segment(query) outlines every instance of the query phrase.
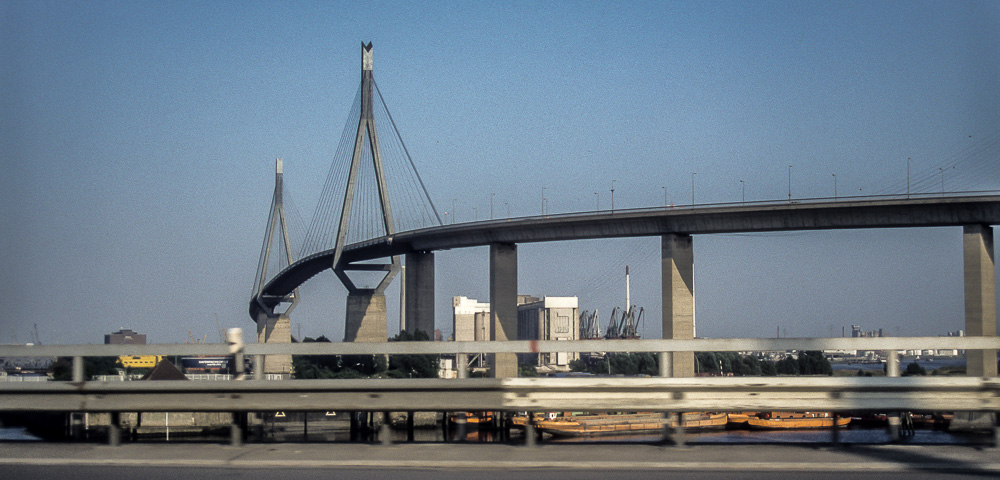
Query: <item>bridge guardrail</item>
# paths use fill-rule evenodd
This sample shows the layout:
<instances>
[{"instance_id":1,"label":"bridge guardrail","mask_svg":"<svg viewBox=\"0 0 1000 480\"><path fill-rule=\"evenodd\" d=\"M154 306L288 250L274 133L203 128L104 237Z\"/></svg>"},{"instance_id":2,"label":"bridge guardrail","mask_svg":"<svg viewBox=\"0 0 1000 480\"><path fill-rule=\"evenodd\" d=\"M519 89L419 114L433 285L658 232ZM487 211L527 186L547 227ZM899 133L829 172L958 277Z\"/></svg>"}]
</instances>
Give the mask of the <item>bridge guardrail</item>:
<instances>
[{"instance_id":1,"label":"bridge guardrail","mask_svg":"<svg viewBox=\"0 0 1000 480\"><path fill-rule=\"evenodd\" d=\"M244 346L243 353L247 355L273 355L277 354L308 355L410 354L594 352L702 352L717 351L740 352L746 351L865 350L1000 350L1000 337L978 336L961 337L764 338L700 338L688 340L661 339L611 340L469 342L381 342L377 343L323 342L276 344L249 343ZM186 356L209 355L230 355L229 347L225 344L145 344L141 345L0 345L0 357L49 357L147 355L169 355Z\"/></svg>"},{"instance_id":2,"label":"bridge guardrail","mask_svg":"<svg viewBox=\"0 0 1000 480\"><path fill-rule=\"evenodd\" d=\"M156 381L138 382L61 382L0 384L0 410L113 411L238 411L340 409L349 410L650 410L673 411L696 410L945 410L1000 411L1000 378L954 377L922 377L892 378L899 373L890 366L889 377L850 378L842 377L763 377L693 378L623 377L470 379L223 381L187 382ZM247 344L242 353L259 358L263 355L442 354L550 352L582 351L629 352L737 351L836 350L888 350L891 364L898 350L937 349L1000 350L1000 337L892 337L888 338L832 338L556 341ZM0 356L108 356L134 354L226 355L230 347L222 344L194 345L108 345L0 346Z\"/></svg>"}]
</instances>

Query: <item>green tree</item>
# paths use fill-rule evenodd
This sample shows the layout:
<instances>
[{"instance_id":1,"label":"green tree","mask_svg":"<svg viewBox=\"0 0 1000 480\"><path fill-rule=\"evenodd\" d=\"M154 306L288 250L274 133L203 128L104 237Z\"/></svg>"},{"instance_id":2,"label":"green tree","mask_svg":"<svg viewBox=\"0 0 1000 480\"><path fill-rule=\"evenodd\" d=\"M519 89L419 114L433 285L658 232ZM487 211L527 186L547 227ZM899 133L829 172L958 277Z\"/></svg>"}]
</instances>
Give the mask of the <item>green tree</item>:
<instances>
[{"instance_id":1,"label":"green tree","mask_svg":"<svg viewBox=\"0 0 1000 480\"><path fill-rule=\"evenodd\" d=\"M902 374L902 376L909 376L920 375L922 376L927 374L926 370L916 362L912 362L908 364L905 370Z\"/></svg>"},{"instance_id":2,"label":"green tree","mask_svg":"<svg viewBox=\"0 0 1000 480\"><path fill-rule=\"evenodd\" d=\"M576 372L590 372L590 368L586 361L582 358L578 358L571 361L569 365L570 370Z\"/></svg>"},{"instance_id":3,"label":"green tree","mask_svg":"<svg viewBox=\"0 0 1000 480\"><path fill-rule=\"evenodd\" d=\"M804 351L799 353L798 361L800 374L805 375L832 375L832 367L821 351Z\"/></svg>"},{"instance_id":4,"label":"green tree","mask_svg":"<svg viewBox=\"0 0 1000 480\"><path fill-rule=\"evenodd\" d=\"M83 357L84 373L84 379L89 380L98 375L118 375L118 357ZM53 380L60 381L72 381L72 357L61 357L52 365L51 370Z\"/></svg>"},{"instance_id":5,"label":"green tree","mask_svg":"<svg viewBox=\"0 0 1000 480\"><path fill-rule=\"evenodd\" d=\"M389 378L438 378L439 357L435 355L393 355L389 357L387 367L382 369ZM403 330L389 341L431 341L425 332L419 330L412 334Z\"/></svg>"},{"instance_id":6,"label":"green tree","mask_svg":"<svg viewBox=\"0 0 1000 480\"><path fill-rule=\"evenodd\" d=\"M777 373L783 375L800 375L800 367L798 361L790 355L777 362L776 367Z\"/></svg>"},{"instance_id":7,"label":"green tree","mask_svg":"<svg viewBox=\"0 0 1000 480\"><path fill-rule=\"evenodd\" d=\"M537 377L538 375L533 365L526 363L518 363L518 377Z\"/></svg>"}]
</instances>

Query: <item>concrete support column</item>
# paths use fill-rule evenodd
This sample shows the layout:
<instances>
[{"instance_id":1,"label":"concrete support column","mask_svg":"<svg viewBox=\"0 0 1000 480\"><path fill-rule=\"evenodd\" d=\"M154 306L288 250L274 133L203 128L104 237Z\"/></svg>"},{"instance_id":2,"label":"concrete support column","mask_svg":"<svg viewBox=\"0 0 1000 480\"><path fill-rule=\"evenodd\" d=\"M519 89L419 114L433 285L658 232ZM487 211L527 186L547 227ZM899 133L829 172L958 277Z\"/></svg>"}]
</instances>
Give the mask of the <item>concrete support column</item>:
<instances>
[{"instance_id":1,"label":"concrete support column","mask_svg":"<svg viewBox=\"0 0 1000 480\"><path fill-rule=\"evenodd\" d=\"M517 244L503 243L492 243L490 249L490 340L497 341L517 340ZM500 353L494 355L491 367L493 378L517 377L517 364L516 353Z\"/></svg>"},{"instance_id":2,"label":"concrete support column","mask_svg":"<svg viewBox=\"0 0 1000 480\"><path fill-rule=\"evenodd\" d=\"M694 258L692 236L685 234L667 234L662 236L662 338L667 339L694 339L694 292L693 269ZM694 377L694 352L673 352L672 357L672 377Z\"/></svg>"},{"instance_id":3,"label":"concrete support column","mask_svg":"<svg viewBox=\"0 0 1000 480\"><path fill-rule=\"evenodd\" d=\"M434 254L430 252L414 252L405 254L405 263L406 267L404 275L405 295L405 322L404 329L409 332L424 331L432 341L434 339L435 315L434 307L435 297L435 267Z\"/></svg>"},{"instance_id":4,"label":"concrete support column","mask_svg":"<svg viewBox=\"0 0 1000 480\"><path fill-rule=\"evenodd\" d=\"M290 317L284 314L270 315L262 311L258 316L256 324L257 330L257 343L291 343ZM266 355L264 361L263 370L259 373L283 374L287 375L292 373L292 360L290 355ZM259 375L258 371L254 371L254 376Z\"/></svg>"},{"instance_id":5,"label":"concrete support column","mask_svg":"<svg viewBox=\"0 0 1000 480\"><path fill-rule=\"evenodd\" d=\"M384 294L374 293L374 290L348 294L346 308L347 312L345 326L344 342L388 342L387 330L386 299Z\"/></svg>"},{"instance_id":6,"label":"concrete support column","mask_svg":"<svg viewBox=\"0 0 1000 480\"><path fill-rule=\"evenodd\" d=\"M108 437L108 446L119 446L121 442L120 412L110 412L109 418Z\"/></svg>"},{"instance_id":7,"label":"concrete support column","mask_svg":"<svg viewBox=\"0 0 1000 480\"><path fill-rule=\"evenodd\" d=\"M965 295L965 330L967 336L996 336L995 270L993 229L988 225L965 225L963 233ZM997 377L997 358L995 350L986 351L970 350L966 353L967 375L978 377Z\"/></svg>"}]
</instances>

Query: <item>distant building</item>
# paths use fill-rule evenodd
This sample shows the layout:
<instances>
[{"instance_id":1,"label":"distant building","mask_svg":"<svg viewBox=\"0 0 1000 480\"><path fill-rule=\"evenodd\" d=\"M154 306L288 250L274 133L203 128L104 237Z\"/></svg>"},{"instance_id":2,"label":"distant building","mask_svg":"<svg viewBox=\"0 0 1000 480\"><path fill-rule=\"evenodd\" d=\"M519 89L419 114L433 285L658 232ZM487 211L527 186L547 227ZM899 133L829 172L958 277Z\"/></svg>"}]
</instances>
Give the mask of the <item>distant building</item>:
<instances>
[{"instance_id":1,"label":"distant building","mask_svg":"<svg viewBox=\"0 0 1000 480\"><path fill-rule=\"evenodd\" d=\"M518 295L518 327L516 335L510 340L574 340L579 339L578 302L576 297L538 297L527 295ZM462 296L455 296L453 300L453 337L455 341L490 341L490 304ZM580 357L577 353L562 352L541 354L518 354L518 361L533 365L568 367L569 362ZM473 359L473 364L482 365L482 356L478 355Z\"/></svg>"},{"instance_id":2,"label":"distant building","mask_svg":"<svg viewBox=\"0 0 1000 480\"><path fill-rule=\"evenodd\" d=\"M579 339L578 304L578 297L544 297L518 305L518 340L548 340L567 341ZM518 354L519 362L532 364L536 366L559 367L568 367L570 361L580 358L578 352L556 352L554 353L526 353Z\"/></svg>"},{"instance_id":3,"label":"distant building","mask_svg":"<svg viewBox=\"0 0 1000 480\"><path fill-rule=\"evenodd\" d=\"M453 331L454 341L464 342L469 341L489 341L490 337L489 322L490 304L481 302L475 299L471 299L464 296L454 296L453 301Z\"/></svg>"},{"instance_id":4,"label":"distant building","mask_svg":"<svg viewBox=\"0 0 1000 480\"><path fill-rule=\"evenodd\" d=\"M882 328L876 330L862 331L861 326L857 325L852 325L852 338L867 337L883 337L887 336Z\"/></svg>"},{"instance_id":5,"label":"distant building","mask_svg":"<svg viewBox=\"0 0 1000 480\"><path fill-rule=\"evenodd\" d=\"M129 329L124 329L124 328L116 332L105 335L104 344L146 344L146 335L138 333Z\"/></svg>"}]
</instances>

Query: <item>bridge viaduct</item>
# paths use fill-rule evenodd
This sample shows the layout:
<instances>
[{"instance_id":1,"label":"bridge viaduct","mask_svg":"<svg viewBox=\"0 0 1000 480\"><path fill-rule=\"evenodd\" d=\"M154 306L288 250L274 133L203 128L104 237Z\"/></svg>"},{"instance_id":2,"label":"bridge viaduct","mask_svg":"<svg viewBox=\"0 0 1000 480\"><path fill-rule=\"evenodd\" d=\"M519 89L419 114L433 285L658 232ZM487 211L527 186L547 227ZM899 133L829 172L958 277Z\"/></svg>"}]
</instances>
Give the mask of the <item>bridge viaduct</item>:
<instances>
[{"instance_id":1,"label":"bridge viaduct","mask_svg":"<svg viewBox=\"0 0 1000 480\"><path fill-rule=\"evenodd\" d=\"M495 220L433 227L396 233L344 246L340 260L356 262L405 254L406 330L434 330L434 252L454 248L490 246L489 281L491 312L491 340L517 340L517 245L521 243L603 238L647 236L661 236L662 328L664 339L691 339L694 334L693 235L725 233L878 228L936 227L963 227L965 302L965 330L969 336L996 336L995 271L992 225L1000 225L1000 195L983 195L954 197L877 199L741 204L714 206L610 211ZM262 307L273 307L307 279L330 267L335 251L329 250L300 259L271 279L250 304L251 316L256 317ZM996 352L969 352L967 373L972 376L997 376ZM679 352L672 355L672 377L694 376L694 352ZM497 377L517 376L514 354L496 354L494 373Z\"/></svg>"}]
</instances>

